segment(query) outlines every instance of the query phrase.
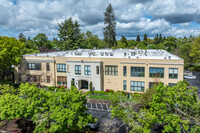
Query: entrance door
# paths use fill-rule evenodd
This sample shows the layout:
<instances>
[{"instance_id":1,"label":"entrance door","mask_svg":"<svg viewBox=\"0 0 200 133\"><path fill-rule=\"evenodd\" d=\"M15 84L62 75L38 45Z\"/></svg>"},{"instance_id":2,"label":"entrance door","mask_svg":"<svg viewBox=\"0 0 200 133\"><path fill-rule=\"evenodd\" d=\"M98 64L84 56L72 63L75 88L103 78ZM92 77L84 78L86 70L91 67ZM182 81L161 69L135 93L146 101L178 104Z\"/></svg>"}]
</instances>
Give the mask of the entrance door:
<instances>
[{"instance_id":1,"label":"entrance door","mask_svg":"<svg viewBox=\"0 0 200 133\"><path fill-rule=\"evenodd\" d=\"M80 81L80 89L88 89L88 81L84 80L80 80L79 83Z\"/></svg>"}]
</instances>

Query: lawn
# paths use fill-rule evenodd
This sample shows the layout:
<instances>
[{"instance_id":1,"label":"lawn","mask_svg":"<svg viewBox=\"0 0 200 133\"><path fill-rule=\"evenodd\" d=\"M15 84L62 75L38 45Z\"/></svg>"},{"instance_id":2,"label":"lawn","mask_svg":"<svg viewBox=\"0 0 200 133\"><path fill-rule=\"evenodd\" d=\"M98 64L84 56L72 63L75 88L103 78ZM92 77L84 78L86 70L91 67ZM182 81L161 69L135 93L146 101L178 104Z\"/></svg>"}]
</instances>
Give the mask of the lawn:
<instances>
[{"instance_id":1,"label":"lawn","mask_svg":"<svg viewBox=\"0 0 200 133\"><path fill-rule=\"evenodd\" d=\"M109 97L106 95L90 95L89 99L94 99L105 100L109 100Z\"/></svg>"}]
</instances>

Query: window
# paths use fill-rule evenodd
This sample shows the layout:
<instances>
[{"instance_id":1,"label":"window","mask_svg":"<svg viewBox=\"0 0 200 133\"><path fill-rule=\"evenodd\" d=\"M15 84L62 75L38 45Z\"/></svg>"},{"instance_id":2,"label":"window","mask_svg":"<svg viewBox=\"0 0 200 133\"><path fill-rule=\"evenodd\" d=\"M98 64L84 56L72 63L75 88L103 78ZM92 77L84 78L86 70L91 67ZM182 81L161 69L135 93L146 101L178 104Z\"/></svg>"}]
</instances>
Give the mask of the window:
<instances>
[{"instance_id":1,"label":"window","mask_svg":"<svg viewBox=\"0 0 200 133\"><path fill-rule=\"evenodd\" d=\"M140 81L131 81L130 84L130 90L133 91L137 91L144 92L144 82Z\"/></svg>"},{"instance_id":2,"label":"window","mask_svg":"<svg viewBox=\"0 0 200 133\"><path fill-rule=\"evenodd\" d=\"M47 83L50 83L50 76L47 76Z\"/></svg>"},{"instance_id":3,"label":"window","mask_svg":"<svg viewBox=\"0 0 200 133\"><path fill-rule=\"evenodd\" d=\"M150 67L149 70L149 77L155 77L164 78L164 68L158 68Z\"/></svg>"},{"instance_id":4,"label":"window","mask_svg":"<svg viewBox=\"0 0 200 133\"><path fill-rule=\"evenodd\" d=\"M127 76L127 67L125 66L123 66L123 76Z\"/></svg>"},{"instance_id":5,"label":"window","mask_svg":"<svg viewBox=\"0 0 200 133\"><path fill-rule=\"evenodd\" d=\"M63 76L57 76L57 84L60 85L67 85L67 77Z\"/></svg>"},{"instance_id":6,"label":"window","mask_svg":"<svg viewBox=\"0 0 200 133\"><path fill-rule=\"evenodd\" d=\"M41 70L41 63L27 63L27 69L30 70Z\"/></svg>"},{"instance_id":7,"label":"window","mask_svg":"<svg viewBox=\"0 0 200 133\"><path fill-rule=\"evenodd\" d=\"M123 90L127 90L127 81L125 80L123 80Z\"/></svg>"},{"instance_id":8,"label":"window","mask_svg":"<svg viewBox=\"0 0 200 133\"><path fill-rule=\"evenodd\" d=\"M57 64L57 72L66 72L66 64Z\"/></svg>"},{"instance_id":9,"label":"window","mask_svg":"<svg viewBox=\"0 0 200 133\"><path fill-rule=\"evenodd\" d=\"M81 75L81 65L75 65L75 74L77 75Z\"/></svg>"},{"instance_id":10,"label":"window","mask_svg":"<svg viewBox=\"0 0 200 133\"><path fill-rule=\"evenodd\" d=\"M34 75L32 76L31 77L34 82L42 82L42 76L40 75Z\"/></svg>"},{"instance_id":11,"label":"window","mask_svg":"<svg viewBox=\"0 0 200 133\"><path fill-rule=\"evenodd\" d=\"M144 77L145 75L145 68L143 67L131 67L131 77Z\"/></svg>"},{"instance_id":12,"label":"window","mask_svg":"<svg viewBox=\"0 0 200 133\"><path fill-rule=\"evenodd\" d=\"M175 83L169 83L168 86L171 87L178 85Z\"/></svg>"},{"instance_id":13,"label":"window","mask_svg":"<svg viewBox=\"0 0 200 133\"><path fill-rule=\"evenodd\" d=\"M117 76L118 74L118 66L105 66L105 75L113 75Z\"/></svg>"},{"instance_id":14,"label":"window","mask_svg":"<svg viewBox=\"0 0 200 133\"><path fill-rule=\"evenodd\" d=\"M46 71L50 71L50 67L49 63L46 63Z\"/></svg>"},{"instance_id":15,"label":"window","mask_svg":"<svg viewBox=\"0 0 200 133\"><path fill-rule=\"evenodd\" d=\"M99 66L96 66L96 74L99 74Z\"/></svg>"},{"instance_id":16,"label":"window","mask_svg":"<svg viewBox=\"0 0 200 133\"><path fill-rule=\"evenodd\" d=\"M19 74L19 81L21 81L21 74Z\"/></svg>"},{"instance_id":17,"label":"window","mask_svg":"<svg viewBox=\"0 0 200 133\"><path fill-rule=\"evenodd\" d=\"M87 75L91 75L91 66L87 65L85 65L84 68L84 74Z\"/></svg>"},{"instance_id":18,"label":"window","mask_svg":"<svg viewBox=\"0 0 200 133\"><path fill-rule=\"evenodd\" d=\"M178 68L169 68L169 79L177 79L178 77Z\"/></svg>"}]
</instances>

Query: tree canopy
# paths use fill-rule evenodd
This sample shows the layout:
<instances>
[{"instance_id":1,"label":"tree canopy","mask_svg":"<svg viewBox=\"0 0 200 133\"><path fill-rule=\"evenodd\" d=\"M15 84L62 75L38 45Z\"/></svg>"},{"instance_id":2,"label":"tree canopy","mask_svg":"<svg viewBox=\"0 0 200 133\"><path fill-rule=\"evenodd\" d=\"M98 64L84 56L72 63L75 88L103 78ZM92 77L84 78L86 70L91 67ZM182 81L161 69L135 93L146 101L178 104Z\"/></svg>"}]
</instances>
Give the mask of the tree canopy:
<instances>
[{"instance_id":1,"label":"tree canopy","mask_svg":"<svg viewBox=\"0 0 200 133\"><path fill-rule=\"evenodd\" d=\"M24 43L22 42L21 42L13 37L10 37L0 36L0 78L4 78L2 77L7 70L11 70L12 69L12 65L16 65L20 63L22 54L23 54Z\"/></svg>"},{"instance_id":2,"label":"tree canopy","mask_svg":"<svg viewBox=\"0 0 200 133\"><path fill-rule=\"evenodd\" d=\"M106 26L104 29L104 40L109 47L112 48L110 47L115 47L117 46L117 42L115 37L116 35L116 31L115 33L116 26L115 17L114 10L111 4L110 3L107 7L105 12L104 13L104 23Z\"/></svg>"},{"instance_id":3,"label":"tree canopy","mask_svg":"<svg viewBox=\"0 0 200 133\"><path fill-rule=\"evenodd\" d=\"M164 132L200 132L200 102L197 96L196 88L188 89L186 83L181 81L175 86L171 87L165 86L161 83L154 87L154 91L151 96L153 97L149 100L148 107L146 105L138 112L134 111L133 106L135 103L135 101L130 99L126 96L122 94L118 94L118 96L113 96L112 101L113 104L111 112L113 117L117 117L122 119L131 129L131 132L136 132L140 133L142 132L147 133L153 130L158 129Z\"/></svg>"}]
</instances>

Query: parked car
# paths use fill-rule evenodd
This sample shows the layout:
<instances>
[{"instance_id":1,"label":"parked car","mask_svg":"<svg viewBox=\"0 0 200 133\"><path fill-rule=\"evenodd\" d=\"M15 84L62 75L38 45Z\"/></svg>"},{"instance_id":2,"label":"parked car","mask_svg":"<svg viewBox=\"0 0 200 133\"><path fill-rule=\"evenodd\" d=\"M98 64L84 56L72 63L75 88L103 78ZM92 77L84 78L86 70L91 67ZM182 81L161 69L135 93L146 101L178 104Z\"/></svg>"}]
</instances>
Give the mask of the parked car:
<instances>
[{"instance_id":1,"label":"parked car","mask_svg":"<svg viewBox=\"0 0 200 133\"><path fill-rule=\"evenodd\" d=\"M99 119L94 120L97 122L95 122L89 123L85 126L88 127L91 129L97 129L99 126Z\"/></svg>"},{"instance_id":2,"label":"parked car","mask_svg":"<svg viewBox=\"0 0 200 133\"><path fill-rule=\"evenodd\" d=\"M184 76L185 79L195 79L196 81L196 76L192 75L187 75L189 76Z\"/></svg>"}]
</instances>

